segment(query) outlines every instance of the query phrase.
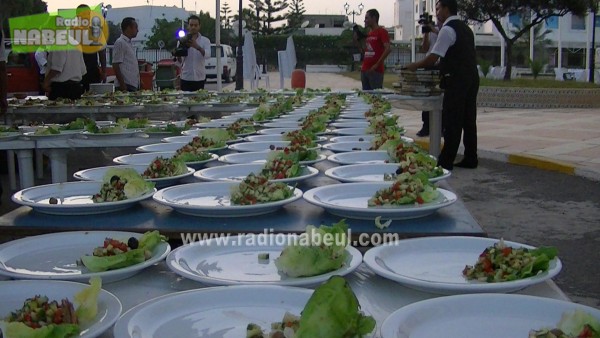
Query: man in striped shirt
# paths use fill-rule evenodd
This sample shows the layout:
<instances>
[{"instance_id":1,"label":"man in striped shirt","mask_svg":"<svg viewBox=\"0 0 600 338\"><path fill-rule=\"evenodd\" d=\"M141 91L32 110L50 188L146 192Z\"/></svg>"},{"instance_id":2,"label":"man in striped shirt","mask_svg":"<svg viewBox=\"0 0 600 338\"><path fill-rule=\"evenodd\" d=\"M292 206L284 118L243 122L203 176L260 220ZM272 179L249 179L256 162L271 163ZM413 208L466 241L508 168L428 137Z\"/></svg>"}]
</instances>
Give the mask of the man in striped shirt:
<instances>
[{"instance_id":1,"label":"man in striped shirt","mask_svg":"<svg viewBox=\"0 0 600 338\"><path fill-rule=\"evenodd\" d=\"M116 88L122 91L136 91L139 89L140 81L140 75L135 48L132 43L132 39L136 37L138 32L138 25L134 18L130 17L127 17L122 20L121 27L122 33L120 37L115 41L113 49L113 58L112 65L116 76L115 85Z\"/></svg>"}]
</instances>

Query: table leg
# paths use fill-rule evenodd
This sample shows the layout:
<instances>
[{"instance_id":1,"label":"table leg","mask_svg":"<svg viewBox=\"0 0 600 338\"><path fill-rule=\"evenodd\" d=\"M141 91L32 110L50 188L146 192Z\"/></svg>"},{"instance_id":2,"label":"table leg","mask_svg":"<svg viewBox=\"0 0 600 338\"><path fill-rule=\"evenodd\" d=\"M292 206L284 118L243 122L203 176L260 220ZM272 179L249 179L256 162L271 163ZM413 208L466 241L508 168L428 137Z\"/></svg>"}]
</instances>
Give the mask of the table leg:
<instances>
[{"instance_id":1,"label":"table leg","mask_svg":"<svg viewBox=\"0 0 600 338\"><path fill-rule=\"evenodd\" d=\"M435 110L429 110L429 122L430 126L429 131L430 131L429 136L429 153L437 158L439 156L441 148L441 141L442 119L442 113L440 109Z\"/></svg>"},{"instance_id":2,"label":"table leg","mask_svg":"<svg viewBox=\"0 0 600 338\"><path fill-rule=\"evenodd\" d=\"M33 162L33 150L29 149L23 149L21 150L15 150L19 167L20 188L23 189L31 187L35 185L34 177Z\"/></svg>"},{"instance_id":3,"label":"table leg","mask_svg":"<svg viewBox=\"0 0 600 338\"><path fill-rule=\"evenodd\" d=\"M11 190L16 190L17 188L16 176L15 165L15 152L12 150L7 150L7 162L8 168L9 182L9 186Z\"/></svg>"},{"instance_id":4,"label":"table leg","mask_svg":"<svg viewBox=\"0 0 600 338\"><path fill-rule=\"evenodd\" d=\"M36 150L35 153L35 163L36 177L41 180L44 176L43 159L43 151L41 150Z\"/></svg>"},{"instance_id":5,"label":"table leg","mask_svg":"<svg viewBox=\"0 0 600 338\"><path fill-rule=\"evenodd\" d=\"M50 159L51 170L52 174L52 182L55 183L67 182L67 153L70 149L49 149L47 153Z\"/></svg>"}]
</instances>

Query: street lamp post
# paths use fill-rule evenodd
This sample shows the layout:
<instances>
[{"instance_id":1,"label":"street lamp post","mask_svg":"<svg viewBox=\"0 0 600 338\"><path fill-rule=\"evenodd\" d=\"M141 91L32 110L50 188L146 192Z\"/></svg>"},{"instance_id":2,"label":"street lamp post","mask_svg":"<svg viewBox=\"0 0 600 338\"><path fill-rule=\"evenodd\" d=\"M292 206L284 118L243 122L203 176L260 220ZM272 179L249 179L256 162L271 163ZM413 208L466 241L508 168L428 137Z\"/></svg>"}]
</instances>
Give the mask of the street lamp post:
<instances>
[{"instance_id":1,"label":"street lamp post","mask_svg":"<svg viewBox=\"0 0 600 338\"><path fill-rule=\"evenodd\" d=\"M242 90L244 86L243 71L243 50L242 52L243 44L243 38L242 31L243 27L242 22L243 22L242 13L243 8L242 5L242 0L239 0L238 23L238 42L236 64L237 62L236 79L236 83L235 90Z\"/></svg>"},{"instance_id":2,"label":"street lamp post","mask_svg":"<svg viewBox=\"0 0 600 338\"><path fill-rule=\"evenodd\" d=\"M347 3L344 4L344 10L345 8L346 15L348 15L352 14L352 22L354 25L355 21L355 15L361 15L364 8L364 6L361 2L358 6L359 11L358 12L354 10L350 11L349 12L350 7L351 6Z\"/></svg>"}]
</instances>

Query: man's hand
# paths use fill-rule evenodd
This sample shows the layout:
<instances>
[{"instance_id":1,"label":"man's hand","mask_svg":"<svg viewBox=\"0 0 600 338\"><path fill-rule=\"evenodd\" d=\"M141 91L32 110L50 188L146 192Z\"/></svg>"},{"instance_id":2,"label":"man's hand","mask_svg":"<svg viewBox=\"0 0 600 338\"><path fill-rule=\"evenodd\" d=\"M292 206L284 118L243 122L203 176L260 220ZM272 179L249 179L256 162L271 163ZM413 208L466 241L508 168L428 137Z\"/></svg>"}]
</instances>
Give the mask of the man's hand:
<instances>
[{"instance_id":1,"label":"man's hand","mask_svg":"<svg viewBox=\"0 0 600 338\"><path fill-rule=\"evenodd\" d=\"M100 77L101 83L104 83L106 80L106 73L105 69L100 68Z\"/></svg>"},{"instance_id":2,"label":"man's hand","mask_svg":"<svg viewBox=\"0 0 600 338\"><path fill-rule=\"evenodd\" d=\"M412 71L416 71L418 69L418 65L416 63L412 63L407 65L403 68L407 68L405 69Z\"/></svg>"},{"instance_id":3,"label":"man's hand","mask_svg":"<svg viewBox=\"0 0 600 338\"><path fill-rule=\"evenodd\" d=\"M46 93L50 93L51 91L51 82L49 78L46 78L43 83L43 88L42 88Z\"/></svg>"}]
</instances>

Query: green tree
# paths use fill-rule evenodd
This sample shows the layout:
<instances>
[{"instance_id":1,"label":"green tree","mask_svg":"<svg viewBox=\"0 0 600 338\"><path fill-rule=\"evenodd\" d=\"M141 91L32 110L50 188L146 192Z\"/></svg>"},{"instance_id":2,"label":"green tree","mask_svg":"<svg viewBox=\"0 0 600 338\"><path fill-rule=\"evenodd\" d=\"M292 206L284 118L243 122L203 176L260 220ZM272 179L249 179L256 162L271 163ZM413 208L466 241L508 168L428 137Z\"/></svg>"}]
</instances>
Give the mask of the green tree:
<instances>
[{"instance_id":1,"label":"green tree","mask_svg":"<svg viewBox=\"0 0 600 338\"><path fill-rule=\"evenodd\" d=\"M548 56L547 47L551 44L551 40L546 37L550 34L551 30L543 28L543 25L537 25L533 27L533 42L534 46L533 61L530 58L530 49L532 38L531 29L524 33L521 39L515 43L513 55L517 55L517 57L512 60L518 64L524 64L531 65L532 63L545 65L544 59ZM521 14L521 22L514 28L510 31L513 35L518 33L521 29L530 23L531 17L529 11Z\"/></svg>"},{"instance_id":2,"label":"green tree","mask_svg":"<svg viewBox=\"0 0 600 338\"><path fill-rule=\"evenodd\" d=\"M162 18L155 19L155 23L152 29L152 36L147 37L146 46L148 48L158 48L158 42L162 40L165 44L165 49L174 49L177 45L178 38L177 33L181 27L181 19L177 18L169 22L163 15ZM208 38L212 41L214 41L215 33L215 19L210 17L210 13L201 12L197 14L200 19L200 31L202 35ZM187 31L187 26L184 27Z\"/></svg>"},{"instance_id":3,"label":"green tree","mask_svg":"<svg viewBox=\"0 0 600 338\"><path fill-rule=\"evenodd\" d=\"M459 2L459 12L469 21L481 23L491 21L499 33L504 39L506 43L505 54L506 58L506 70L504 80L510 80L512 65L512 59L513 45L527 32L533 27L539 24L548 18L554 16L563 16L570 12L577 15L581 15L586 12L590 5L590 0L556 0L550 1L500 0L464 0ZM532 13L530 22L519 30L513 34L509 33L500 20L513 12L514 13L525 10L529 11Z\"/></svg>"},{"instance_id":4,"label":"green tree","mask_svg":"<svg viewBox=\"0 0 600 338\"><path fill-rule=\"evenodd\" d=\"M224 2L220 11L221 17L221 27L225 29L230 29L231 27L231 21L232 17L231 14L232 10L230 8L228 3Z\"/></svg>"},{"instance_id":5,"label":"green tree","mask_svg":"<svg viewBox=\"0 0 600 338\"><path fill-rule=\"evenodd\" d=\"M243 19L246 20L246 28L252 32L257 34L257 36L261 32L263 24L263 19L265 18L264 13L266 4L261 0L250 0L249 7L250 10L246 11L243 15Z\"/></svg>"},{"instance_id":6,"label":"green tree","mask_svg":"<svg viewBox=\"0 0 600 338\"><path fill-rule=\"evenodd\" d=\"M288 8L288 4L286 0L264 0L265 7L264 8L265 14L263 17L264 26L263 24L262 34L264 35L279 34L287 29L285 25L278 27L273 27L274 24L287 19L287 13L278 14Z\"/></svg>"},{"instance_id":7,"label":"green tree","mask_svg":"<svg viewBox=\"0 0 600 338\"><path fill-rule=\"evenodd\" d=\"M0 0L0 23L2 23L2 27L6 30L8 29L8 19L15 17L43 13L47 12L47 5L45 1L39 0Z\"/></svg>"},{"instance_id":8,"label":"green tree","mask_svg":"<svg viewBox=\"0 0 600 338\"><path fill-rule=\"evenodd\" d=\"M163 13L162 18L156 18L151 31L152 35L147 38L146 45L147 48L151 48L158 49L158 42L162 40L165 44L165 48L169 50L176 48L177 44L177 33L181 27L181 19L177 18L171 21L166 19Z\"/></svg>"},{"instance_id":9,"label":"green tree","mask_svg":"<svg viewBox=\"0 0 600 338\"><path fill-rule=\"evenodd\" d=\"M121 34L121 30L120 25L116 24L111 21L107 21L109 36L107 42L108 45L113 45L116 40Z\"/></svg>"},{"instance_id":10,"label":"green tree","mask_svg":"<svg viewBox=\"0 0 600 338\"><path fill-rule=\"evenodd\" d=\"M306 11L304 5L303 0L291 0L288 8L287 21L288 32L296 30L300 28L303 21L303 15Z\"/></svg>"}]
</instances>

